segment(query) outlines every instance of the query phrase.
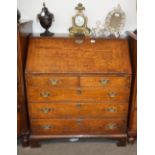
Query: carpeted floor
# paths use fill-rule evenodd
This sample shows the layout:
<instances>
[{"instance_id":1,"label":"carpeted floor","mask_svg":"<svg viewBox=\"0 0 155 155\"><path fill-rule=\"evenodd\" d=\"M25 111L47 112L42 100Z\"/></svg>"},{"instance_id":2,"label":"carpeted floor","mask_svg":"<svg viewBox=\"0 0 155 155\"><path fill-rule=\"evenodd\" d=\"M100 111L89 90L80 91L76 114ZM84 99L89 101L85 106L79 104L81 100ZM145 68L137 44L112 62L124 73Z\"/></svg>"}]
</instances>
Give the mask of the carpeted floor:
<instances>
[{"instance_id":1,"label":"carpeted floor","mask_svg":"<svg viewBox=\"0 0 155 155\"><path fill-rule=\"evenodd\" d=\"M31 148L29 147L23 148L19 142L17 149L18 155L136 155L137 153L137 145L136 143L132 145L130 144L129 144L125 147L117 147L115 143L116 142L108 141L98 141L96 140L94 141L87 140L85 141L72 142L66 141L54 141L42 142L42 147L40 148Z\"/></svg>"}]
</instances>

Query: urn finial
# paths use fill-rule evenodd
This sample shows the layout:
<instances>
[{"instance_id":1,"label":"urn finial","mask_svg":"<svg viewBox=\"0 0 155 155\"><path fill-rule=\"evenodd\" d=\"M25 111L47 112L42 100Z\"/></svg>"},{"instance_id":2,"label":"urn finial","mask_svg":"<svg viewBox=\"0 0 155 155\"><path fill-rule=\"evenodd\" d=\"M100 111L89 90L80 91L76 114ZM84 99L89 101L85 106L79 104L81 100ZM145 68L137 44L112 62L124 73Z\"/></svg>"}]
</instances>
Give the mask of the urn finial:
<instances>
[{"instance_id":1,"label":"urn finial","mask_svg":"<svg viewBox=\"0 0 155 155\"><path fill-rule=\"evenodd\" d=\"M43 2L43 7L46 7L45 2Z\"/></svg>"}]
</instances>

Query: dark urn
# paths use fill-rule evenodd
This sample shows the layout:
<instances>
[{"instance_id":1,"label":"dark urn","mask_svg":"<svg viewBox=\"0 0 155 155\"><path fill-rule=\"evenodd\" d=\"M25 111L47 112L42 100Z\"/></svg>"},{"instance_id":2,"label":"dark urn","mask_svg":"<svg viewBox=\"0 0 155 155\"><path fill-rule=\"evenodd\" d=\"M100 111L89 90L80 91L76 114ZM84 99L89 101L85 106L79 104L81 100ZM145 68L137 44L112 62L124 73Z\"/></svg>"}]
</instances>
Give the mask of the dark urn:
<instances>
[{"instance_id":1,"label":"dark urn","mask_svg":"<svg viewBox=\"0 0 155 155\"><path fill-rule=\"evenodd\" d=\"M21 14L19 10L17 8L17 21L19 24L20 17L21 19Z\"/></svg>"},{"instance_id":2,"label":"dark urn","mask_svg":"<svg viewBox=\"0 0 155 155\"><path fill-rule=\"evenodd\" d=\"M41 13L37 15L38 18L42 27L46 29L45 32L40 34L42 36L51 36L55 34L53 33L48 30L51 26L53 21L54 21L54 15L48 11L48 9L45 5L45 3L43 3L43 7Z\"/></svg>"}]
</instances>

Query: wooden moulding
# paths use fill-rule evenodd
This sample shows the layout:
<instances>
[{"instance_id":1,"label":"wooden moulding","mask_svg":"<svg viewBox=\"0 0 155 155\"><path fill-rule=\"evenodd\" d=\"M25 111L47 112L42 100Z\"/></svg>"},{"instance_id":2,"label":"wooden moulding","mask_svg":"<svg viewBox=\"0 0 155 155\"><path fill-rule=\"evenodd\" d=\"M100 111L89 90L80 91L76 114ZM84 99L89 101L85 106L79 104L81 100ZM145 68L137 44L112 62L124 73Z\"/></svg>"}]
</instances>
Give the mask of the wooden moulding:
<instances>
[{"instance_id":1,"label":"wooden moulding","mask_svg":"<svg viewBox=\"0 0 155 155\"><path fill-rule=\"evenodd\" d=\"M109 134L110 135L106 134L105 135L101 134L103 135L53 135L55 136L47 135L30 135L30 145L32 148L41 147L41 145L40 141L42 141L50 139L50 140L53 139L53 140L58 139L56 140L61 139L77 138L92 138L99 139L97 138L101 139L99 138L105 139L109 139L117 141L117 146L126 146L127 138L127 134L113 134L115 135Z\"/></svg>"},{"instance_id":2,"label":"wooden moulding","mask_svg":"<svg viewBox=\"0 0 155 155\"><path fill-rule=\"evenodd\" d=\"M29 37L32 32L32 21L28 20L24 20L17 24L17 82L17 101L18 117L17 128L18 136L22 138L22 145L24 146L28 146L29 142L29 123L28 118L27 103L26 98L25 81L24 74L25 68L25 64L26 60L28 43Z\"/></svg>"},{"instance_id":3,"label":"wooden moulding","mask_svg":"<svg viewBox=\"0 0 155 155\"><path fill-rule=\"evenodd\" d=\"M135 141L137 137L137 35L135 33L131 32L127 32L127 33L129 37L129 43L130 51L131 61L133 73L131 86L130 103L129 111L128 122L128 142L133 144Z\"/></svg>"}]
</instances>

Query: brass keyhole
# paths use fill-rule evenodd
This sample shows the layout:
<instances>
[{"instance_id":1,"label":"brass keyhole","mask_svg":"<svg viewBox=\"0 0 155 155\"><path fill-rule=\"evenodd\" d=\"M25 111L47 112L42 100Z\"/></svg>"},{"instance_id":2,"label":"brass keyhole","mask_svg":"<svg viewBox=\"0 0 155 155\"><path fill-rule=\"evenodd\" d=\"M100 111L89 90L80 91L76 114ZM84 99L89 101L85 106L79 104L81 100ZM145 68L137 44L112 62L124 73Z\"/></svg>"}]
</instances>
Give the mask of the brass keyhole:
<instances>
[{"instance_id":1,"label":"brass keyhole","mask_svg":"<svg viewBox=\"0 0 155 155\"><path fill-rule=\"evenodd\" d=\"M77 103L76 106L77 108L81 108L81 104L79 103Z\"/></svg>"},{"instance_id":2,"label":"brass keyhole","mask_svg":"<svg viewBox=\"0 0 155 155\"><path fill-rule=\"evenodd\" d=\"M82 94L82 90L77 90L77 94L80 95Z\"/></svg>"},{"instance_id":3,"label":"brass keyhole","mask_svg":"<svg viewBox=\"0 0 155 155\"><path fill-rule=\"evenodd\" d=\"M77 120L77 125L80 126L82 125L82 120L80 119Z\"/></svg>"}]
</instances>

